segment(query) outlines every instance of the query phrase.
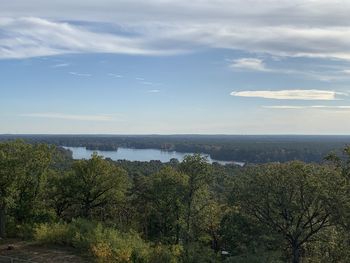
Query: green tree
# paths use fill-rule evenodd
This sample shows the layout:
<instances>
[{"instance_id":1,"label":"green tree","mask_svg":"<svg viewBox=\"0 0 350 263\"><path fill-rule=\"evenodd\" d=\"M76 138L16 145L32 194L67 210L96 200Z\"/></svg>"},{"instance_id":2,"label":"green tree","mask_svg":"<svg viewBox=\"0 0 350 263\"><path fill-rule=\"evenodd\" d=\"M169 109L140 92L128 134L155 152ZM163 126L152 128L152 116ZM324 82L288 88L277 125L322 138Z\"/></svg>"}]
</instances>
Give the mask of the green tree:
<instances>
[{"instance_id":1,"label":"green tree","mask_svg":"<svg viewBox=\"0 0 350 263\"><path fill-rule=\"evenodd\" d=\"M16 184L17 179L20 173L20 167L18 166L20 149L24 146L19 142L14 143L1 143L0 146L0 237L5 237L6 233L6 216L7 210L10 206L14 205L14 200L17 193Z\"/></svg>"},{"instance_id":2,"label":"green tree","mask_svg":"<svg viewBox=\"0 0 350 263\"><path fill-rule=\"evenodd\" d=\"M211 197L206 206L202 210L199 217L198 217L202 224L197 224L197 226L201 232L205 234L203 239L208 241L209 244L210 242L210 246L215 252L219 252L222 246L222 236L220 231L221 227L221 222L225 216L228 212L228 208L227 205L216 200L214 196ZM212 192L211 195L214 195Z\"/></svg>"},{"instance_id":3,"label":"green tree","mask_svg":"<svg viewBox=\"0 0 350 263\"><path fill-rule=\"evenodd\" d=\"M78 206L80 211L80 215L87 218L91 218L94 212L95 212L100 208L107 207L109 204L121 201L124 197L129 185L128 177L125 171L112 162L106 160L94 153L89 160L83 160L75 161L73 165L73 179L74 185L73 189L74 193L74 200ZM100 209L99 211L104 213L108 212Z\"/></svg>"},{"instance_id":4,"label":"green tree","mask_svg":"<svg viewBox=\"0 0 350 263\"><path fill-rule=\"evenodd\" d=\"M185 249L186 254L188 254L187 248L190 243L198 239L198 232L195 237L195 230L199 230L198 224L201 224L201 220L199 217L200 213L209 203L210 197L208 193L209 185L212 179L211 167L206 158L198 154L186 156L182 163L180 164L179 169L180 171L188 176L188 181L186 189L185 200L184 204L185 204Z\"/></svg>"},{"instance_id":5,"label":"green tree","mask_svg":"<svg viewBox=\"0 0 350 263\"><path fill-rule=\"evenodd\" d=\"M333 212L332 217L333 221L337 228L334 232L339 236L343 236L343 240L338 238L339 242L337 245L338 251L340 247L349 246L350 242L350 236L349 238L350 228L350 146L348 146L343 149L343 153L338 155L334 153L332 153L325 158L330 166L338 173L342 180L338 183L337 187L334 191L332 203L333 207ZM348 249L342 250L343 254L343 258L350 259L350 253Z\"/></svg>"},{"instance_id":6,"label":"green tree","mask_svg":"<svg viewBox=\"0 0 350 263\"><path fill-rule=\"evenodd\" d=\"M184 208L184 204L186 189L188 178L187 176L181 173L177 172L169 166L164 168L158 173L151 176L150 179L149 200L152 204L151 220L152 224L151 228L155 231L155 235L158 236L158 241L170 244L177 244L179 243L182 227Z\"/></svg>"},{"instance_id":7,"label":"green tree","mask_svg":"<svg viewBox=\"0 0 350 263\"><path fill-rule=\"evenodd\" d=\"M52 163L52 156L55 148L44 144L25 144L25 148L20 155L21 160L18 164L22 169L22 175L18 177L17 185L18 195L14 209L15 218L20 223L27 221L34 217L43 213L44 203L43 199L46 188L47 175L51 172L50 166Z\"/></svg>"},{"instance_id":8,"label":"green tree","mask_svg":"<svg viewBox=\"0 0 350 263\"><path fill-rule=\"evenodd\" d=\"M20 223L27 219L32 217L35 209L40 207L40 197L43 192L45 177L49 169L49 166L51 162L52 147L46 145L40 144L31 145L21 141L4 142L0 144L0 236L3 237L6 233L5 229L6 225L5 221L8 210L11 209L16 219Z\"/></svg>"},{"instance_id":9,"label":"green tree","mask_svg":"<svg viewBox=\"0 0 350 263\"><path fill-rule=\"evenodd\" d=\"M259 221L263 226L268 228L274 233L280 235L285 239L291 251L290 255L293 263L297 263L301 261L304 245L314 238L322 231L331 225L330 219L332 211L330 204L332 200L332 195L339 178L336 175L333 170L327 167L297 162L282 164L270 164L254 167L246 174L240 177L235 186L234 193L234 197L237 206L241 213L249 215Z\"/></svg>"},{"instance_id":10,"label":"green tree","mask_svg":"<svg viewBox=\"0 0 350 263\"><path fill-rule=\"evenodd\" d=\"M75 187L76 183L72 171L58 171L56 172L52 172L48 178L47 186L46 195L48 202L48 206L54 209L56 216L60 218L65 218L65 212L74 205L77 192ZM73 215L67 215L69 219Z\"/></svg>"},{"instance_id":11,"label":"green tree","mask_svg":"<svg viewBox=\"0 0 350 263\"><path fill-rule=\"evenodd\" d=\"M337 190L338 194L333 201L334 207L334 219L346 232L350 233L350 146L344 148L342 155L337 155L334 153L332 153L325 158L336 172L341 176L342 180L341 184L339 184Z\"/></svg>"}]
</instances>

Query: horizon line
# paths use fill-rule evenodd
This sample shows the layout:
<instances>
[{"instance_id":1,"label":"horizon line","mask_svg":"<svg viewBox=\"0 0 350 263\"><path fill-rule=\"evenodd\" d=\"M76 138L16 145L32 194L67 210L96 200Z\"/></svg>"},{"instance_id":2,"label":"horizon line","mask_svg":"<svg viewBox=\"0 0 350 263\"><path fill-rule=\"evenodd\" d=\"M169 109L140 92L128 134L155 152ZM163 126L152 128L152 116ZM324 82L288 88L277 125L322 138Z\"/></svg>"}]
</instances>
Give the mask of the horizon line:
<instances>
[{"instance_id":1,"label":"horizon line","mask_svg":"<svg viewBox=\"0 0 350 263\"><path fill-rule=\"evenodd\" d=\"M123 133L117 134L119 133L0 133L0 136L57 136L63 136L61 135L68 136L350 136L350 134L313 134L285 133L281 133L275 134L271 133L263 134L258 133L250 134L238 134L216 133L168 133L170 134L164 133L146 133L134 134L130 133L130 134Z\"/></svg>"}]
</instances>

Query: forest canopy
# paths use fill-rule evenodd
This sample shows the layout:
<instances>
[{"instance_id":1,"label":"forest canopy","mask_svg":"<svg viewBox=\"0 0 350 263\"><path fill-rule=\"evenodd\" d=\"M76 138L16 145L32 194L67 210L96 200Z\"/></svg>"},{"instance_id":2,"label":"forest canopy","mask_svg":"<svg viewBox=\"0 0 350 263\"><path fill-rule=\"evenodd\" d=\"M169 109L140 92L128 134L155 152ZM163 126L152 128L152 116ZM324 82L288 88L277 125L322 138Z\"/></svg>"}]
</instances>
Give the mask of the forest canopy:
<instances>
[{"instance_id":1,"label":"forest canopy","mask_svg":"<svg viewBox=\"0 0 350 263\"><path fill-rule=\"evenodd\" d=\"M34 240L40 243L70 246L87 253L95 262L294 262L349 262L350 200L349 196L350 186L350 149L346 147L341 154L331 153L320 164L298 161L249 165L242 167L231 165L209 164L205 158L197 154L187 156L182 162L173 161L167 163L115 161L93 154L90 159L74 160L60 148L48 144L36 143L30 144L19 140L0 143L0 238L13 237Z\"/></svg>"}]
</instances>

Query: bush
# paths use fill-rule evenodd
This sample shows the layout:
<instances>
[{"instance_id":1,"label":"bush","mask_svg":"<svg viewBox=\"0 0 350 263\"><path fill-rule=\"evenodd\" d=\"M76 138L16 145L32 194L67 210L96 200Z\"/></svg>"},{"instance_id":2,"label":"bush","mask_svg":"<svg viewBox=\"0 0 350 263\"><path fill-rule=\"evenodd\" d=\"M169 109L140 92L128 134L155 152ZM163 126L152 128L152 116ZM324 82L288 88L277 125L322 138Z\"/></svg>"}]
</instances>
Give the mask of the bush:
<instances>
[{"instance_id":1,"label":"bush","mask_svg":"<svg viewBox=\"0 0 350 263\"><path fill-rule=\"evenodd\" d=\"M34 232L34 238L35 240L40 242L41 243L49 244L68 245L73 245L72 242L74 234L73 232L72 234L71 228L68 224L64 223L44 223L46 224L41 224L35 227Z\"/></svg>"},{"instance_id":2,"label":"bush","mask_svg":"<svg viewBox=\"0 0 350 263\"><path fill-rule=\"evenodd\" d=\"M38 225L34 230L34 237L36 241L47 244L67 245L88 253L95 258L96 262L103 263L111 262L122 263L167 263L190 262L194 263L199 262L218 262L221 258L212 250L205 247L198 243L192 243L187 249L187 254L181 245L165 245L159 244L153 247L147 243L135 232L130 232L124 233L112 227L105 227L100 223L96 223L82 219L74 220L70 223L55 223Z\"/></svg>"},{"instance_id":3,"label":"bush","mask_svg":"<svg viewBox=\"0 0 350 263\"><path fill-rule=\"evenodd\" d=\"M94 256L97 262L111 262L124 263L133 262L138 263L149 262L149 260L151 249L149 245L139 237L137 233L132 232L126 233L122 233L116 229L104 227L99 223L95 223L85 220L79 219L73 221L70 223L64 223L42 224L36 227L34 233L34 237L38 242L51 244L68 245L89 253Z\"/></svg>"},{"instance_id":4,"label":"bush","mask_svg":"<svg viewBox=\"0 0 350 263\"><path fill-rule=\"evenodd\" d=\"M33 236L33 224L28 223L18 224L12 220L8 220L7 225L7 237L12 238L29 239L31 239Z\"/></svg>"},{"instance_id":5,"label":"bush","mask_svg":"<svg viewBox=\"0 0 350 263\"><path fill-rule=\"evenodd\" d=\"M211 249L198 242L192 242L194 243L190 243L187 249L187 253L183 253L184 257L183 261L187 263L203 263L207 262L209 263L220 262L220 257Z\"/></svg>"},{"instance_id":6,"label":"bush","mask_svg":"<svg viewBox=\"0 0 350 263\"><path fill-rule=\"evenodd\" d=\"M177 263L181 257L183 252L183 247L180 245L168 245L170 246L162 245L157 245L153 250L152 256L150 258L150 262L153 263L165 263L163 262L170 263Z\"/></svg>"}]
</instances>

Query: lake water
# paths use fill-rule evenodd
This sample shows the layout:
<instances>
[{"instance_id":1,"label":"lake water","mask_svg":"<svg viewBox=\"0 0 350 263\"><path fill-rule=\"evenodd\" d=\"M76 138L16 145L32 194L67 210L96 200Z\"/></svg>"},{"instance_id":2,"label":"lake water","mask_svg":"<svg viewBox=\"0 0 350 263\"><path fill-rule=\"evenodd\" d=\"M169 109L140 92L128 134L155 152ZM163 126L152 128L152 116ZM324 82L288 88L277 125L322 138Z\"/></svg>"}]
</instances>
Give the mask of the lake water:
<instances>
[{"instance_id":1,"label":"lake water","mask_svg":"<svg viewBox=\"0 0 350 263\"><path fill-rule=\"evenodd\" d=\"M118 160L141 161L145 161L158 160L162 162L168 162L170 159L175 158L182 161L186 155L192 154L194 153L183 153L175 151L164 151L157 149L140 149L124 148L120 147L117 151L113 151L89 150L84 147L69 147L63 146L63 148L71 150L73 154L73 159L89 159L94 152L96 152L100 155L113 160ZM207 154L203 154L203 156L207 156L209 163L217 162L224 165L226 164L230 164L245 165L241 162L227 161L213 160Z\"/></svg>"}]
</instances>

